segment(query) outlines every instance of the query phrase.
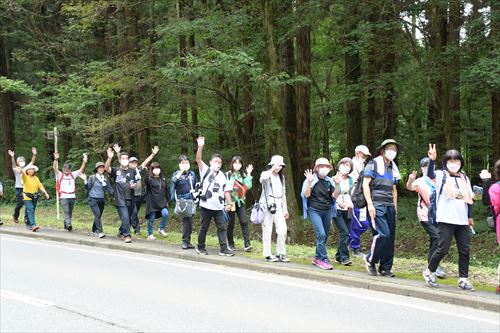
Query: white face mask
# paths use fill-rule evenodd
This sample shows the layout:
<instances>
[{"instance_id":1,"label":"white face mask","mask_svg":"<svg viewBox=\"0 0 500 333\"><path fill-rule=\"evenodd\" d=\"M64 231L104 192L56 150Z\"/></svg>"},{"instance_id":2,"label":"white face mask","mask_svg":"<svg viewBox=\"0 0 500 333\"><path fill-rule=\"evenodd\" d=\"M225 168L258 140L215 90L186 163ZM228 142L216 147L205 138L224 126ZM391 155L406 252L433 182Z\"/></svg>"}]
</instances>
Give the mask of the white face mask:
<instances>
[{"instance_id":1,"label":"white face mask","mask_svg":"<svg viewBox=\"0 0 500 333\"><path fill-rule=\"evenodd\" d=\"M152 171L155 176L159 176L161 172L161 169L159 168L154 168L156 169L152 169L154 170Z\"/></svg>"},{"instance_id":2,"label":"white face mask","mask_svg":"<svg viewBox=\"0 0 500 333\"><path fill-rule=\"evenodd\" d=\"M326 167L322 167L318 169L318 173L321 177L325 177L329 174L330 170L330 168Z\"/></svg>"},{"instance_id":3,"label":"white face mask","mask_svg":"<svg viewBox=\"0 0 500 333\"><path fill-rule=\"evenodd\" d=\"M448 162L446 166L449 172L450 171L452 173L456 173L460 170L461 164L461 163Z\"/></svg>"},{"instance_id":4,"label":"white face mask","mask_svg":"<svg viewBox=\"0 0 500 333\"><path fill-rule=\"evenodd\" d=\"M26 164L24 161L22 161L18 163L19 167L24 168Z\"/></svg>"},{"instance_id":5,"label":"white face mask","mask_svg":"<svg viewBox=\"0 0 500 333\"><path fill-rule=\"evenodd\" d=\"M234 163L233 166L234 171L240 171L242 167L242 164L238 163Z\"/></svg>"},{"instance_id":6,"label":"white face mask","mask_svg":"<svg viewBox=\"0 0 500 333\"><path fill-rule=\"evenodd\" d=\"M387 149L384 154L386 158L390 161L393 161L397 155L397 153L396 151L391 149Z\"/></svg>"},{"instance_id":7,"label":"white face mask","mask_svg":"<svg viewBox=\"0 0 500 333\"><path fill-rule=\"evenodd\" d=\"M350 171L350 167L346 165L343 165L343 164L339 166L339 172L344 175L348 174Z\"/></svg>"},{"instance_id":8,"label":"white face mask","mask_svg":"<svg viewBox=\"0 0 500 333\"><path fill-rule=\"evenodd\" d=\"M121 159L120 161L120 165L123 167L128 167L129 163L129 160L127 159Z\"/></svg>"},{"instance_id":9,"label":"white face mask","mask_svg":"<svg viewBox=\"0 0 500 333\"><path fill-rule=\"evenodd\" d=\"M179 169L182 171L188 171L190 168L190 163L182 163L180 164L179 165Z\"/></svg>"},{"instance_id":10,"label":"white face mask","mask_svg":"<svg viewBox=\"0 0 500 333\"><path fill-rule=\"evenodd\" d=\"M210 167L214 172L218 172L221 168L221 165L217 163L212 163L211 162Z\"/></svg>"}]
</instances>

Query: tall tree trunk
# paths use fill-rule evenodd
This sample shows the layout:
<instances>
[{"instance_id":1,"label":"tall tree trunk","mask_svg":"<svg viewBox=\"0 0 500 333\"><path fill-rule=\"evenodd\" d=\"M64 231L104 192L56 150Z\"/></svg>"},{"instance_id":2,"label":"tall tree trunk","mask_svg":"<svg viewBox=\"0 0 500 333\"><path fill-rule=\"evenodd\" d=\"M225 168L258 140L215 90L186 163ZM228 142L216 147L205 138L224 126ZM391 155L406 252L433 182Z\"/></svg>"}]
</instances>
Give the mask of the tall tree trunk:
<instances>
[{"instance_id":1,"label":"tall tree trunk","mask_svg":"<svg viewBox=\"0 0 500 333\"><path fill-rule=\"evenodd\" d=\"M308 81L307 83L299 83L297 87L297 105L298 139L297 155L299 163L295 178L299 181L302 179L302 171L311 166L310 137L310 111L310 105L311 85ZM311 27L307 25L300 28L297 37L297 74L306 77L310 77L311 73L311 39L310 41ZM296 183L300 187L300 182Z\"/></svg>"},{"instance_id":2,"label":"tall tree trunk","mask_svg":"<svg viewBox=\"0 0 500 333\"><path fill-rule=\"evenodd\" d=\"M181 130L180 141L181 153L187 153L188 149L188 120L187 97L187 92L186 88L182 87L179 90L179 106L180 118ZM187 54L187 47L186 36L182 33L178 38L179 50L180 66L185 68L186 64L185 58ZM178 0L177 3L178 18L181 19L184 17L184 13L186 5L185 0Z\"/></svg>"},{"instance_id":3,"label":"tall tree trunk","mask_svg":"<svg viewBox=\"0 0 500 333\"><path fill-rule=\"evenodd\" d=\"M349 92L349 97L346 104L346 143L344 155L352 153L357 145L362 143L361 100L361 94L359 85L359 81L361 74L361 63L359 54L357 50L347 50L345 53L345 75L346 85Z\"/></svg>"},{"instance_id":4,"label":"tall tree trunk","mask_svg":"<svg viewBox=\"0 0 500 333\"><path fill-rule=\"evenodd\" d=\"M462 6L460 1L449 1L449 28L447 45L448 49L448 72L449 106L449 118L444 121L450 125L444 127L448 130L446 134L447 138L447 146L451 148L460 149L460 135L461 131L460 116L460 37L460 31L462 23Z\"/></svg>"},{"instance_id":5,"label":"tall tree trunk","mask_svg":"<svg viewBox=\"0 0 500 333\"><path fill-rule=\"evenodd\" d=\"M500 87L496 86L493 90L491 94L491 104L492 126L492 133L493 155L493 163L500 158L500 91ZM499 47L498 42L499 38L500 26L500 3L497 1L491 1L491 13L492 17L491 24L490 40L492 43L491 47L492 53L494 49Z\"/></svg>"},{"instance_id":6,"label":"tall tree trunk","mask_svg":"<svg viewBox=\"0 0 500 333\"><path fill-rule=\"evenodd\" d=\"M2 120L3 142L3 146L4 148L2 152L3 156L3 176L5 177L14 178L10 158L7 158L6 151L8 149L15 149L14 116L14 111L13 100L11 94L6 92L7 93L0 93L0 104L2 108ZM10 50L7 43L7 38L4 36L0 36L0 75L9 78L10 76Z\"/></svg>"}]
</instances>

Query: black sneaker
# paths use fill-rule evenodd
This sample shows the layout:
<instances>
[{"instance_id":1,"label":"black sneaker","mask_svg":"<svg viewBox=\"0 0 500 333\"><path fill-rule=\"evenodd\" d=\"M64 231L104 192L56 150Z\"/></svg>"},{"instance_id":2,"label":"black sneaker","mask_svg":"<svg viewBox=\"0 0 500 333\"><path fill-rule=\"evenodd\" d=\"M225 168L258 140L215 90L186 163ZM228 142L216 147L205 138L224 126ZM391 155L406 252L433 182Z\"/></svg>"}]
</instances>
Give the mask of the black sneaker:
<instances>
[{"instance_id":1,"label":"black sneaker","mask_svg":"<svg viewBox=\"0 0 500 333\"><path fill-rule=\"evenodd\" d=\"M286 263L290 262L289 258L285 255L284 254L280 254L278 255L277 256L278 260L281 262Z\"/></svg>"},{"instance_id":2,"label":"black sneaker","mask_svg":"<svg viewBox=\"0 0 500 333\"><path fill-rule=\"evenodd\" d=\"M189 249L188 248L188 244L187 243L183 243L182 245L182 249L185 250Z\"/></svg>"},{"instance_id":3,"label":"black sneaker","mask_svg":"<svg viewBox=\"0 0 500 333\"><path fill-rule=\"evenodd\" d=\"M382 276L386 277L390 277L392 278L396 276L391 270L379 270L379 274Z\"/></svg>"},{"instance_id":4,"label":"black sneaker","mask_svg":"<svg viewBox=\"0 0 500 333\"><path fill-rule=\"evenodd\" d=\"M188 249L195 249L195 245L194 247L191 243L188 243Z\"/></svg>"},{"instance_id":5,"label":"black sneaker","mask_svg":"<svg viewBox=\"0 0 500 333\"><path fill-rule=\"evenodd\" d=\"M346 260L342 260L340 263L345 266L350 266L352 265L352 261L348 259L344 259Z\"/></svg>"},{"instance_id":6,"label":"black sneaker","mask_svg":"<svg viewBox=\"0 0 500 333\"><path fill-rule=\"evenodd\" d=\"M226 256L230 257L234 256L234 252L228 249L221 251L219 253L220 256Z\"/></svg>"},{"instance_id":7,"label":"black sneaker","mask_svg":"<svg viewBox=\"0 0 500 333\"><path fill-rule=\"evenodd\" d=\"M377 275L377 271L375 265L373 265L369 262L367 257L366 256L364 257L365 267L366 269L369 274L375 276Z\"/></svg>"},{"instance_id":8,"label":"black sneaker","mask_svg":"<svg viewBox=\"0 0 500 333\"><path fill-rule=\"evenodd\" d=\"M265 257L265 260L268 262L277 262L279 261L277 257L273 256L269 256Z\"/></svg>"},{"instance_id":9,"label":"black sneaker","mask_svg":"<svg viewBox=\"0 0 500 333\"><path fill-rule=\"evenodd\" d=\"M244 249L245 252L251 252L253 248L252 245L247 245L249 246L245 246Z\"/></svg>"},{"instance_id":10,"label":"black sneaker","mask_svg":"<svg viewBox=\"0 0 500 333\"><path fill-rule=\"evenodd\" d=\"M67 231L70 232L73 230L72 226L71 225L67 227Z\"/></svg>"},{"instance_id":11,"label":"black sneaker","mask_svg":"<svg viewBox=\"0 0 500 333\"><path fill-rule=\"evenodd\" d=\"M208 251L207 253L206 249L201 249L197 247L196 246L196 250L197 254L202 255L208 255Z\"/></svg>"}]
</instances>

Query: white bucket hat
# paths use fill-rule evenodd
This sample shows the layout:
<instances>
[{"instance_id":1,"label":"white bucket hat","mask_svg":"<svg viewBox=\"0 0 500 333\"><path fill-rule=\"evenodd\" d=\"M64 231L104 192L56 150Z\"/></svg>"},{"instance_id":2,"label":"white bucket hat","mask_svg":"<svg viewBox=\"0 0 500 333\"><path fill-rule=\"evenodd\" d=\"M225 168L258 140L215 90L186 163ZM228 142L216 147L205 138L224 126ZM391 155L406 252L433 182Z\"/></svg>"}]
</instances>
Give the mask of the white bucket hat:
<instances>
[{"instance_id":1,"label":"white bucket hat","mask_svg":"<svg viewBox=\"0 0 500 333\"><path fill-rule=\"evenodd\" d=\"M355 153L358 152L360 152L364 154L364 155L371 156L371 154L367 146L363 145L358 145L355 149Z\"/></svg>"},{"instance_id":2,"label":"white bucket hat","mask_svg":"<svg viewBox=\"0 0 500 333\"><path fill-rule=\"evenodd\" d=\"M327 158L319 158L315 161L315 165L314 169L316 170L319 166L327 166L331 169L333 169L333 167Z\"/></svg>"},{"instance_id":3,"label":"white bucket hat","mask_svg":"<svg viewBox=\"0 0 500 333\"><path fill-rule=\"evenodd\" d=\"M37 171L38 173L39 169L37 166L30 163L31 164L26 165L23 169L24 173L28 172L27 171L27 170L32 169L34 169L36 173Z\"/></svg>"},{"instance_id":4,"label":"white bucket hat","mask_svg":"<svg viewBox=\"0 0 500 333\"><path fill-rule=\"evenodd\" d=\"M267 165L272 166L273 166L277 164L283 167L287 166L286 165L284 162L284 160L283 156L279 155L273 155L269 164Z\"/></svg>"}]
</instances>

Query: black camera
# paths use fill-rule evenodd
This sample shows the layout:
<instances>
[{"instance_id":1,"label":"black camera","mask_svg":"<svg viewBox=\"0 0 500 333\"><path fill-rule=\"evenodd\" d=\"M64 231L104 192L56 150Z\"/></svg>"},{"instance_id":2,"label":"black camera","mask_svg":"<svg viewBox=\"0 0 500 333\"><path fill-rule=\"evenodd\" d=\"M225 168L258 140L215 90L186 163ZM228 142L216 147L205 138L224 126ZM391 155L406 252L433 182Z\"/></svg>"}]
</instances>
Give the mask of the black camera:
<instances>
[{"instance_id":1,"label":"black camera","mask_svg":"<svg viewBox=\"0 0 500 333\"><path fill-rule=\"evenodd\" d=\"M268 209L271 214L275 214L276 212L276 204L274 203L270 204L269 204L267 208L268 208Z\"/></svg>"}]
</instances>

